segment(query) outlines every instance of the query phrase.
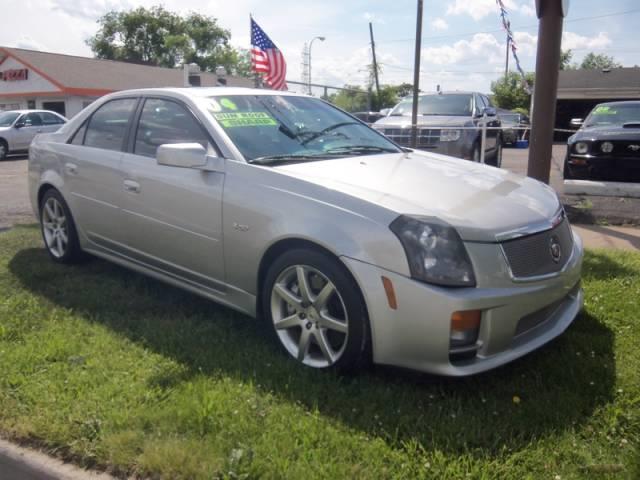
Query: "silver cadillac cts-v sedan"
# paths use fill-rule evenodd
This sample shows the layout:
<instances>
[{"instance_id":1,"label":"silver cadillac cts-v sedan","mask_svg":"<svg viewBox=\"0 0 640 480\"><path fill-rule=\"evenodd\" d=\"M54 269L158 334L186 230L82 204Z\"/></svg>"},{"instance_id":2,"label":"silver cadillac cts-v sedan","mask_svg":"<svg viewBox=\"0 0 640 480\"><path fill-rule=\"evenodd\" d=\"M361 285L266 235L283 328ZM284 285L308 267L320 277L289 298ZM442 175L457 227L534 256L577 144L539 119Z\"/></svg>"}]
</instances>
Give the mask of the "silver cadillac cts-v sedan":
<instances>
[{"instance_id":1,"label":"silver cadillac cts-v sedan","mask_svg":"<svg viewBox=\"0 0 640 480\"><path fill-rule=\"evenodd\" d=\"M451 376L474 374L507 363L539 347L562 333L578 314L583 300L580 279L583 250L580 238L572 231L554 191L541 183L496 168L435 154L403 149L353 117L321 100L291 93L235 88L151 89L119 92L99 99L55 133L37 136L30 148L29 175L31 201L41 223L44 242L52 260L62 263L77 262L90 253L198 294L270 323L274 339L298 362L317 369L358 370L370 361Z\"/></svg>"}]
</instances>

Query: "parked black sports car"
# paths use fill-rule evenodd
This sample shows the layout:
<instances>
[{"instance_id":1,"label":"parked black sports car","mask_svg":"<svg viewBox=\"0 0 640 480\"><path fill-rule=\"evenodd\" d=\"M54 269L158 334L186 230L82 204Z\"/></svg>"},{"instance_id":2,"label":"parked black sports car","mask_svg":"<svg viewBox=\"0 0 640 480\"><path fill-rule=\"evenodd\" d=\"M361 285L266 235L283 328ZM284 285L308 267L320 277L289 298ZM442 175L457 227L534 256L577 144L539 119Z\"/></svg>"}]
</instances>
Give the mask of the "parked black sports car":
<instances>
[{"instance_id":1,"label":"parked black sports car","mask_svg":"<svg viewBox=\"0 0 640 480\"><path fill-rule=\"evenodd\" d=\"M571 120L572 125L582 127L568 139L568 145L564 168L564 179L591 179L621 181L640 181L640 101L627 101L598 104L591 112L584 122L580 119Z\"/></svg>"}]
</instances>

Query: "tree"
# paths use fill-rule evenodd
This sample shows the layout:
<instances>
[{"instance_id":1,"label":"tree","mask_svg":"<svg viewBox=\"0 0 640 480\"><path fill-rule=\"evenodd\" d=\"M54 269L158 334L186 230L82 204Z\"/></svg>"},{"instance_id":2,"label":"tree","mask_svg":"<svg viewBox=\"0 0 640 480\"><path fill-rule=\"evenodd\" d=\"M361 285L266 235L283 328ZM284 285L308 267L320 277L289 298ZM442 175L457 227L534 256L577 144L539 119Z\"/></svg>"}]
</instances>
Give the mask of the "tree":
<instances>
[{"instance_id":1,"label":"tree","mask_svg":"<svg viewBox=\"0 0 640 480\"><path fill-rule=\"evenodd\" d=\"M573 55L572 49L566 50L561 50L560 60L560 64L559 69L562 70L568 70L576 68L575 64L572 64L571 62Z\"/></svg>"},{"instance_id":2,"label":"tree","mask_svg":"<svg viewBox=\"0 0 640 480\"><path fill-rule=\"evenodd\" d=\"M598 54L591 52L585 56L580 65L580 68L585 69L591 69L598 70L618 68L623 66L615 60L614 57L603 54Z\"/></svg>"},{"instance_id":3,"label":"tree","mask_svg":"<svg viewBox=\"0 0 640 480\"><path fill-rule=\"evenodd\" d=\"M365 111L367 110L368 94L362 87L353 85L346 85L343 87L347 90L341 90L336 93L329 95L328 101L342 109L350 112Z\"/></svg>"},{"instance_id":4,"label":"tree","mask_svg":"<svg viewBox=\"0 0 640 480\"><path fill-rule=\"evenodd\" d=\"M203 71L215 71L216 66L223 66L230 72L235 72L239 67L240 54L229 44L230 32L219 26L215 18L193 12L184 17L169 11L159 5L148 9L141 7L126 11L110 11L98 20L99 31L86 42L98 58L118 60L172 68L184 63L197 63Z\"/></svg>"},{"instance_id":5,"label":"tree","mask_svg":"<svg viewBox=\"0 0 640 480\"><path fill-rule=\"evenodd\" d=\"M525 89L522 83L521 75L517 72L509 72L508 76L500 79L491 83L491 90L493 94L492 98L494 102L498 107L508 109L522 108L528 110L530 106L531 96ZM530 87L533 87L534 79L534 73L527 73L526 78Z\"/></svg>"}]
</instances>

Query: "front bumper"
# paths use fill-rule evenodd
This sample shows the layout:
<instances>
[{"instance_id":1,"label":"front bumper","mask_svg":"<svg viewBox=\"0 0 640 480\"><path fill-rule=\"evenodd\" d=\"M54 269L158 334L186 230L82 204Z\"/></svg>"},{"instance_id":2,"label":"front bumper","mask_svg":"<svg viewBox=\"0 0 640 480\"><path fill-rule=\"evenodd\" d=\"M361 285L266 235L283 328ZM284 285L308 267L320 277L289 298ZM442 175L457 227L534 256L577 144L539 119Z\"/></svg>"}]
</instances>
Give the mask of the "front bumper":
<instances>
[{"instance_id":1,"label":"front bumper","mask_svg":"<svg viewBox=\"0 0 640 480\"><path fill-rule=\"evenodd\" d=\"M442 288L423 283L344 256L344 262L359 283L367 304L372 333L374 363L392 365L446 376L466 376L489 370L512 361L540 347L565 331L579 313L583 303L583 293L579 286L583 252L582 243L576 233L572 254L563 271L551 278L533 282L516 282L510 276L508 267L498 244L466 244L477 274L478 286L474 288ZM482 310L481 322L476 354L459 360L452 354L449 343L451 314L457 310ZM397 301L397 310L389 307L381 279L382 274L393 282Z\"/></svg>"},{"instance_id":2,"label":"front bumper","mask_svg":"<svg viewBox=\"0 0 640 480\"><path fill-rule=\"evenodd\" d=\"M569 152L568 163L573 178L618 181L640 181L640 158L638 157L603 155L605 154L594 155L588 154L582 155Z\"/></svg>"}]
</instances>

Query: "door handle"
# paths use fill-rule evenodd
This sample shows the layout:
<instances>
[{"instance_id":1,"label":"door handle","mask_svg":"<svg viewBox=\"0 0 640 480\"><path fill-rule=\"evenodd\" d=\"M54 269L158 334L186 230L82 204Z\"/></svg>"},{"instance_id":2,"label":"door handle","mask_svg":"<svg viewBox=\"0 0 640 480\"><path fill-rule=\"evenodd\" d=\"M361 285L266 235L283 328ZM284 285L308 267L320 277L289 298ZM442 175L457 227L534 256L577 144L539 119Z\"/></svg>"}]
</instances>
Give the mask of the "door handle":
<instances>
[{"instance_id":1,"label":"door handle","mask_svg":"<svg viewBox=\"0 0 640 480\"><path fill-rule=\"evenodd\" d=\"M131 180L125 180L124 183L124 187L126 191L133 193L139 193L140 191L140 185L138 182Z\"/></svg>"},{"instance_id":2,"label":"door handle","mask_svg":"<svg viewBox=\"0 0 640 480\"><path fill-rule=\"evenodd\" d=\"M76 165L72 163L66 163L65 166L65 168L68 174L72 175L76 175L77 173L77 165Z\"/></svg>"}]
</instances>

